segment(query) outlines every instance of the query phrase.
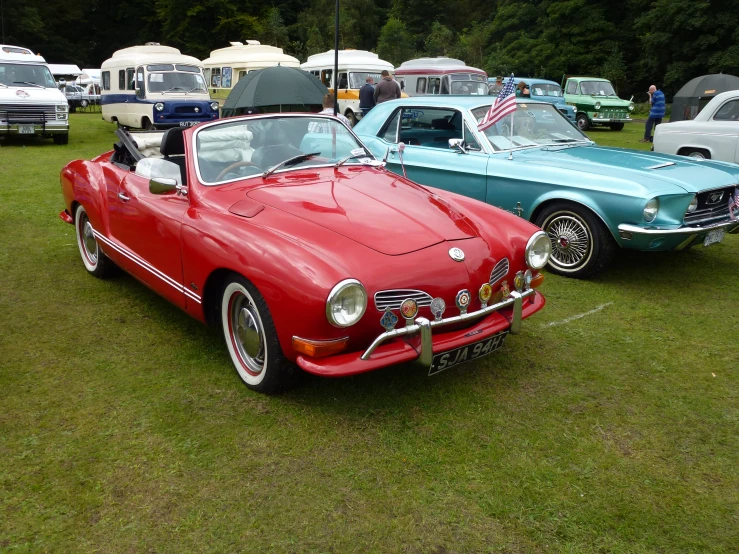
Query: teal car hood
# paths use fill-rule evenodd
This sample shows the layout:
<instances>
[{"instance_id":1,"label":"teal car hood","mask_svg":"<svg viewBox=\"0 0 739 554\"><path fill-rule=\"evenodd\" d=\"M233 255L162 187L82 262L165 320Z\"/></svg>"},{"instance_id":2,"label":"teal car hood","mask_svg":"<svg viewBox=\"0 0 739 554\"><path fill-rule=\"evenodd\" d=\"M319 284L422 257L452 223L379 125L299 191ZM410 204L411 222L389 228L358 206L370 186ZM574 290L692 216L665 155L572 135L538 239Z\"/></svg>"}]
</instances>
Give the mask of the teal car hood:
<instances>
[{"instance_id":1,"label":"teal car hood","mask_svg":"<svg viewBox=\"0 0 739 554\"><path fill-rule=\"evenodd\" d=\"M695 193L706 190L739 184L739 166L722 162L708 161L695 161L686 157L615 148L594 146L559 146L519 150L514 152L514 158L521 162L589 174L636 182L654 192L663 191L673 186L690 193Z\"/></svg>"}]
</instances>

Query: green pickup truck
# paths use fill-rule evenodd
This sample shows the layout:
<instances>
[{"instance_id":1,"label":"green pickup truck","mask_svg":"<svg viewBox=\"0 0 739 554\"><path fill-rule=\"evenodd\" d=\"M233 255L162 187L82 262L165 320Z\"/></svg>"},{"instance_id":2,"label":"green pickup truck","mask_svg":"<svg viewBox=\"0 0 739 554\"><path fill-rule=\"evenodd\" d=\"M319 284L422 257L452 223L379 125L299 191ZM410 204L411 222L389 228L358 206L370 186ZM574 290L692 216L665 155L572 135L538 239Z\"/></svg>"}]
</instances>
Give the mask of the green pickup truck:
<instances>
[{"instance_id":1,"label":"green pickup truck","mask_svg":"<svg viewBox=\"0 0 739 554\"><path fill-rule=\"evenodd\" d=\"M633 120L628 116L635 106L631 100L623 100L618 97L611 83L607 79L588 77L568 77L563 85L565 100L567 104L573 106L576 112L576 123L583 132L593 126L606 125L616 132L623 129L625 123Z\"/></svg>"}]
</instances>

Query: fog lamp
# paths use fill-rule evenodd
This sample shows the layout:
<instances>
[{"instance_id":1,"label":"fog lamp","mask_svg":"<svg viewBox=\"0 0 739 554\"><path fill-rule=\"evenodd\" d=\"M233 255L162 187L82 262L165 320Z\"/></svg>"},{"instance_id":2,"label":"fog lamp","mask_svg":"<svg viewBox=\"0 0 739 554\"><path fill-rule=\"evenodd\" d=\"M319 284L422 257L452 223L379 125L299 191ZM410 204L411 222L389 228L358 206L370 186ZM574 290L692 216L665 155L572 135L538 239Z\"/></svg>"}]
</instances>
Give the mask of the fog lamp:
<instances>
[{"instance_id":1,"label":"fog lamp","mask_svg":"<svg viewBox=\"0 0 739 554\"><path fill-rule=\"evenodd\" d=\"M531 288L531 284L533 279L533 275L531 271L532 270L527 269L524 273L524 290L528 290Z\"/></svg>"},{"instance_id":2,"label":"fog lamp","mask_svg":"<svg viewBox=\"0 0 739 554\"><path fill-rule=\"evenodd\" d=\"M690 213L695 212L698 206L698 202L697 197L694 196L689 205L686 212Z\"/></svg>"}]
</instances>

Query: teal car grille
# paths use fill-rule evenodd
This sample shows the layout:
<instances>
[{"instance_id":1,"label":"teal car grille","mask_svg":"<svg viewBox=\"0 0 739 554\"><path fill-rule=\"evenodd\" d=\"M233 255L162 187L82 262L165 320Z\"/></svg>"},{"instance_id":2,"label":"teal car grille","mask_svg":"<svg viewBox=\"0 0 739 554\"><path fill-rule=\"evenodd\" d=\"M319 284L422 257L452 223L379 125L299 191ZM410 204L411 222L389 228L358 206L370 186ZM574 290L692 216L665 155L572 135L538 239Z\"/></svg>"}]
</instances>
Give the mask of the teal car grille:
<instances>
[{"instance_id":1,"label":"teal car grille","mask_svg":"<svg viewBox=\"0 0 739 554\"><path fill-rule=\"evenodd\" d=\"M684 219L684 223L688 225L692 225L708 223L717 220L725 219L729 217L728 199L734 193L734 186L728 188L702 192L697 195L698 204L697 209L693 212L686 212Z\"/></svg>"}]
</instances>

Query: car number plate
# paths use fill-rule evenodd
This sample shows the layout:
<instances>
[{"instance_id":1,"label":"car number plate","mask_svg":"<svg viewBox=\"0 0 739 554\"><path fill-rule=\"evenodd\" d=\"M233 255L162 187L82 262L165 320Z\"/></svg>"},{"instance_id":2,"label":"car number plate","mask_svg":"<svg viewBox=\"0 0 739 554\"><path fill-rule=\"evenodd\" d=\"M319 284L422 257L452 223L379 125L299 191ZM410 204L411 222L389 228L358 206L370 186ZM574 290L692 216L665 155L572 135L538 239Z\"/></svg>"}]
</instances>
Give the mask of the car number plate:
<instances>
[{"instance_id":1,"label":"car number plate","mask_svg":"<svg viewBox=\"0 0 739 554\"><path fill-rule=\"evenodd\" d=\"M704 240L704 247L706 247L716 243L719 243L723 241L725 234L725 229L721 228L722 229L711 230L706 236Z\"/></svg>"},{"instance_id":2,"label":"car number plate","mask_svg":"<svg viewBox=\"0 0 739 554\"><path fill-rule=\"evenodd\" d=\"M34 125L18 125L18 133L21 134L34 134L35 132Z\"/></svg>"},{"instance_id":3,"label":"car number plate","mask_svg":"<svg viewBox=\"0 0 739 554\"><path fill-rule=\"evenodd\" d=\"M490 354L502 346L508 332L507 330L472 344L434 355L431 367L429 371L429 375L433 375L440 372L455 366Z\"/></svg>"},{"instance_id":4,"label":"car number plate","mask_svg":"<svg viewBox=\"0 0 739 554\"><path fill-rule=\"evenodd\" d=\"M179 125L181 127L190 127L195 125L199 122L193 121L182 121L184 122L180 122Z\"/></svg>"}]
</instances>

